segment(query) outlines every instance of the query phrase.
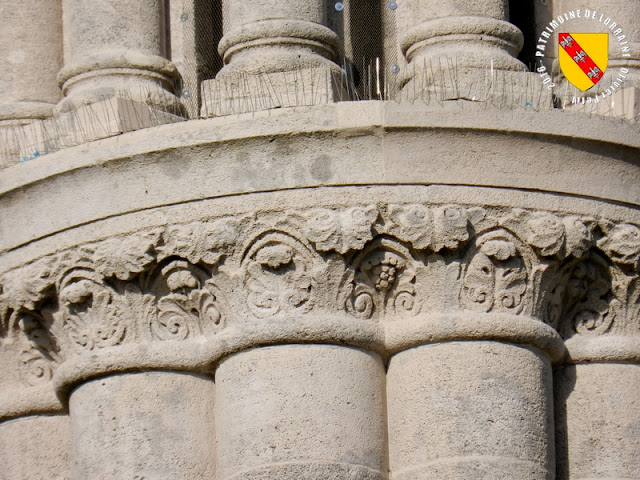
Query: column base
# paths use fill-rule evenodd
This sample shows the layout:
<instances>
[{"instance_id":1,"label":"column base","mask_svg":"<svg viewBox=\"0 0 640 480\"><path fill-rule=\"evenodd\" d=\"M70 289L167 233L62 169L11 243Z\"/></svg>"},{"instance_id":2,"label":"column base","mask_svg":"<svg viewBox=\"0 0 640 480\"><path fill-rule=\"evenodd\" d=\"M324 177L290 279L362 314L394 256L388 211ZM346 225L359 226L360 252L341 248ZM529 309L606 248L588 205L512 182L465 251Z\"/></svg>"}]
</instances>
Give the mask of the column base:
<instances>
[{"instance_id":1,"label":"column base","mask_svg":"<svg viewBox=\"0 0 640 480\"><path fill-rule=\"evenodd\" d=\"M526 480L551 478L552 472L542 468L537 463L515 459L485 456L467 456L469 457L448 458L413 467L409 469L394 472L393 476L394 480L456 480L463 479L504 480Z\"/></svg>"},{"instance_id":2,"label":"column base","mask_svg":"<svg viewBox=\"0 0 640 480\"><path fill-rule=\"evenodd\" d=\"M216 79L203 82L201 89L202 107L201 116L205 118L253 112L278 108L319 105L348 100L348 93L343 85L342 72L336 67L320 66L316 67L302 67L291 70L278 72L252 73L235 72L224 75L219 75Z\"/></svg>"},{"instance_id":3,"label":"column base","mask_svg":"<svg viewBox=\"0 0 640 480\"><path fill-rule=\"evenodd\" d=\"M502 107L517 107L539 109L549 109L553 107L553 100L552 93L542 82L537 74L528 72L519 72L470 67L458 67L453 59L442 59L444 61L417 67L400 92L400 100L407 100L411 102L422 101L426 103L453 100L465 100L481 102Z\"/></svg>"},{"instance_id":4,"label":"column base","mask_svg":"<svg viewBox=\"0 0 640 480\"><path fill-rule=\"evenodd\" d=\"M387 476L381 472L365 466L346 463L316 462L311 462L301 461L299 462L290 462L282 463L260 467L238 473L226 478L226 480L271 480L294 479L316 480L339 479L378 480L387 480Z\"/></svg>"}]
</instances>

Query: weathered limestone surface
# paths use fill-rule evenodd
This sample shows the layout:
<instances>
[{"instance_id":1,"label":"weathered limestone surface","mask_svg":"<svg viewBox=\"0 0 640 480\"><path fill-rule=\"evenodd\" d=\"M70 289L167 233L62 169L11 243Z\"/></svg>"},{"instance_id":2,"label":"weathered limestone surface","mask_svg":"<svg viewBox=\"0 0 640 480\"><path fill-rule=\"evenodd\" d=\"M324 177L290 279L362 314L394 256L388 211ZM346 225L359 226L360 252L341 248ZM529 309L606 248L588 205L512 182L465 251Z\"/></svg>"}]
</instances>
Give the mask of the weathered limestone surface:
<instances>
[{"instance_id":1,"label":"weathered limestone surface","mask_svg":"<svg viewBox=\"0 0 640 480\"><path fill-rule=\"evenodd\" d=\"M384 368L380 357L360 350L337 346L305 345L288 345L254 349L233 355L222 362L216 372L217 394L217 432L220 439L218 452L219 478L267 479L315 479L338 478L387 479Z\"/></svg>"},{"instance_id":2,"label":"weathered limestone surface","mask_svg":"<svg viewBox=\"0 0 640 480\"><path fill-rule=\"evenodd\" d=\"M2 460L2 468L0 475L1 480L29 479L38 480L66 480L70 479L72 449L70 423L67 415L57 415L53 416L29 416L0 423L0 449Z\"/></svg>"},{"instance_id":3,"label":"weathered limestone surface","mask_svg":"<svg viewBox=\"0 0 640 480\"><path fill-rule=\"evenodd\" d=\"M193 375L164 372L149 372L110 376L89 381L76 388L71 395L69 406L74 446L73 479L86 479L142 478L150 480L161 480L193 478L215 478L215 461L214 454L215 438L213 422L214 404L214 387L212 379Z\"/></svg>"},{"instance_id":4,"label":"weathered limestone surface","mask_svg":"<svg viewBox=\"0 0 640 480\"><path fill-rule=\"evenodd\" d=\"M397 479L450 479L473 478L512 479L555 479L553 427L552 377L549 358L538 351L498 342L475 341L471 342L452 342L418 347L395 355L390 361L388 395L391 470Z\"/></svg>"}]
</instances>

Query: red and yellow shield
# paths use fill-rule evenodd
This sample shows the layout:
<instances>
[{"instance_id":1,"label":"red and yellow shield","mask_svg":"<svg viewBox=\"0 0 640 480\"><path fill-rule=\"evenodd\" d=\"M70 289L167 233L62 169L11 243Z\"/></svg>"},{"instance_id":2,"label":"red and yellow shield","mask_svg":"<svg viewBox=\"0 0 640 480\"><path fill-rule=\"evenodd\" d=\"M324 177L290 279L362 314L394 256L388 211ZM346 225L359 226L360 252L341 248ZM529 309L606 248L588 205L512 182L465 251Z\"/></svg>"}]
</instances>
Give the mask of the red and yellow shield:
<instances>
[{"instance_id":1,"label":"red and yellow shield","mask_svg":"<svg viewBox=\"0 0 640 480\"><path fill-rule=\"evenodd\" d=\"M608 65L609 33L558 33L558 57L561 70L568 81L581 91L587 91L600 81L606 71Z\"/></svg>"}]
</instances>

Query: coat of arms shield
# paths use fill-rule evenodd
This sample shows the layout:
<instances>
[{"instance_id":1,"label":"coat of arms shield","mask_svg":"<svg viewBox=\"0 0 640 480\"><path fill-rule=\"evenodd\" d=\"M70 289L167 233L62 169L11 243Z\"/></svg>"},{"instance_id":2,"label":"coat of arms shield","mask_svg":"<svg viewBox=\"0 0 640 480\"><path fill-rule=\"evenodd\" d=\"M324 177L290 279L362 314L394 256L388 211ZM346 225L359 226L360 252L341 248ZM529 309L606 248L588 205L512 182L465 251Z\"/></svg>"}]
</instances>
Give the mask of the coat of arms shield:
<instances>
[{"instance_id":1,"label":"coat of arms shield","mask_svg":"<svg viewBox=\"0 0 640 480\"><path fill-rule=\"evenodd\" d=\"M599 82L603 77L608 65L609 33L558 33L558 57L561 70L568 81L581 91L587 91Z\"/></svg>"}]
</instances>

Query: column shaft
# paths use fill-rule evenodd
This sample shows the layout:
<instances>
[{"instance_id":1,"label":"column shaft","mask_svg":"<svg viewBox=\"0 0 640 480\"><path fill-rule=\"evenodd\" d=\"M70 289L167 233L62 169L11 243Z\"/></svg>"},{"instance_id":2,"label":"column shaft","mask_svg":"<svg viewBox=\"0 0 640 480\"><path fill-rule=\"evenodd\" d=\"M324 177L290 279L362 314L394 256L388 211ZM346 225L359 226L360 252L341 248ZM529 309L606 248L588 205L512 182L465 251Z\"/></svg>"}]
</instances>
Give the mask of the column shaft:
<instances>
[{"instance_id":1,"label":"column shaft","mask_svg":"<svg viewBox=\"0 0 640 480\"><path fill-rule=\"evenodd\" d=\"M167 372L151 372L116 375L86 382L74 390L70 398L70 412L73 434L74 479L79 480L135 479L156 480L195 480L215 478L215 439L213 422L214 408L214 385L210 379L198 375Z\"/></svg>"},{"instance_id":2,"label":"column shaft","mask_svg":"<svg viewBox=\"0 0 640 480\"><path fill-rule=\"evenodd\" d=\"M558 371L555 378L556 425L558 452L558 480L627 479L640 479L640 365L617 363L594 363L590 364L569 365Z\"/></svg>"},{"instance_id":3,"label":"column shaft","mask_svg":"<svg viewBox=\"0 0 640 480\"><path fill-rule=\"evenodd\" d=\"M44 118L51 114L51 107L60 99L60 90L57 83L57 74L59 70L62 54L61 25L61 13L59 1L42 2L35 0L4 0L0 6L0 44L3 48L3 53L0 57L0 120L17 119ZM11 107L13 112L7 111Z\"/></svg>"},{"instance_id":4,"label":"column shaft","mask_svg":"<svg viewBox=\"0 0 640 480\"><path fill-rule=\"evenodd\" d=\"M39 121L50 116L61 95L57 80L57 76L62 60L62 25L60 4L59 0L51 0L44 2L36 0L3 0L0 4L0 43L2 50L0 57L0 167L15 163L23 156L31 155L42 146L43 142Z\"/></svg>"},{"instance_id":5,"label":"column shaft","mask_svg":"<svg viewBox=\"0 0 640 480\"><path fill-rule=\"evenodd\" d=\"M217 394L216 424L220 438L218 460L220 480L234 479L323 480L330 478L387 479L384 395L384 367L379 357L353 348L316 345L290 345L254 349L236 354L224 360L216 372Z\"/></svg>"},{"instance_id":6,"label":"column shaft","mask_svg":"<svg viewBox=\"0 0 640 480\"><path fill-rule=\"evenodd\" d=\"M178 76L176 67L167 59L167 14L164 0L130 0L126 1L106 0L96 2L89 0L63 0L64 46L65 64L59 76L65 98L58 107L61 112L78 111L76 118L85 123L79 127L85 131L83 138L68 140L69 145L149 126L153 124L175 121L174 114L179 114L181 110L173 91ZM92 109L86 107L93 104Z\"/></svg>"},{"instance_id":7,"label":"column shaft","mask_svg":"<svg viewBox=\"0 0 640 480\"><path fill-rule=\"evenodd\" d=\"M538 480L554 478L553 418L552 407L552 373L549 359L537 350L498 342L478 341L474 342L453 342L422 346L399 353L391 359L388 375L388 400L390 443L390 462L393 478L399 480L479 480Z\"/></svg>"}]
</instances>

